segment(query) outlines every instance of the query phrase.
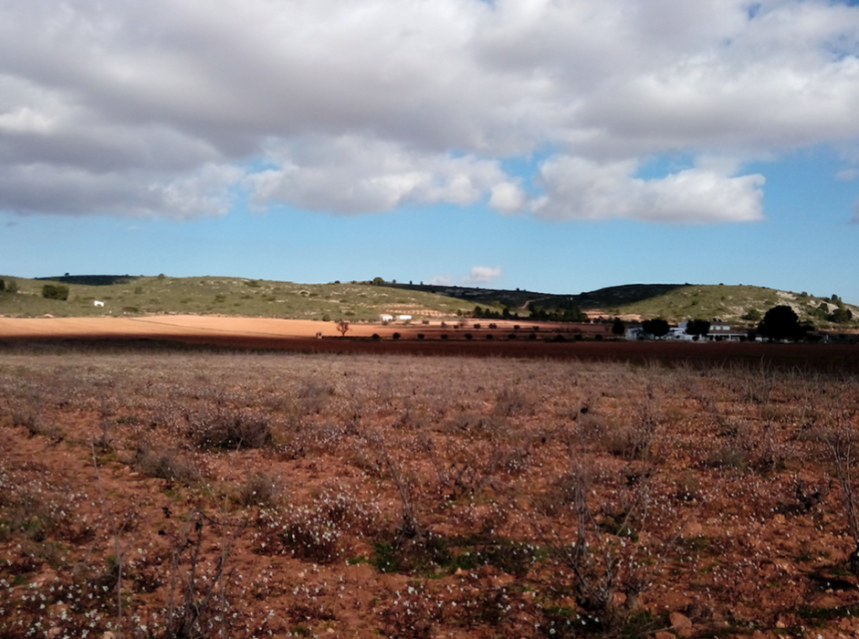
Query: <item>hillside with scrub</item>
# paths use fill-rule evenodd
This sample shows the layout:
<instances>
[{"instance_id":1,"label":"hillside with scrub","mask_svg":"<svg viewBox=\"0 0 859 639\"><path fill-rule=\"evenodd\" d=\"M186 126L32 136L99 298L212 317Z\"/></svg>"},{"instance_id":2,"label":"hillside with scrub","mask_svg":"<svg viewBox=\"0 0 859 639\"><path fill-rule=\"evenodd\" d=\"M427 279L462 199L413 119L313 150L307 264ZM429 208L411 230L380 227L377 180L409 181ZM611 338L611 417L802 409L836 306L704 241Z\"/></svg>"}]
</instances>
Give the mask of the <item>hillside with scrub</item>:
<instances>
[{"instance_id":1,"label":"hillside with scrub","mask_svg":"<svg viewBox=\"0 0 859 639\"><path fill-rule=\"evenodd\" d=\"M406 291L365 283L352 282L321 284L309 284L225 277L198 277L176 278L163 276L103 276L59 277L48 280L3 277L6 282L14 282L15 294L0 294L0 315L15 317L39 317L47 314L57 317L73 317L178 313L316 320L375 321L383 313L407 314L431 317L452 317L469 309L468 305L459 300L423 291ZM66 299L44 297L45 286L67 288ZM95 305L96 301L103 302L104 306Z\"/></svg>"},{"instance_id":2,"label":"hillside with scrub","mask_svg":"<svg viewBox=\"0 0 859 639\"><path fill-rule=\"evenodd\" d=\"M381 314L410 315L417 319L445 319L464 316L503 317L571 321L583 321L597 313L607 317L663 318L673 323L693 318L754 325L775 305L791 306L802 322L821 328L856 328L859 306L845 303L837 294L822 296L747 285L631 284L566 295L517 290L417 284L382 280L311 284L229 277L108 276L98 275L29 279L0 276L0 317L75 317L162 314L193 314L313 320L378 321Z\"/></svg>"},{"instance_id":3,"label":"hillside with scrub","mask_svg":"<svg viewBox=\"0 0 859 639\"><path fill-rule=\"evenodd\" d=\"M474 305L501 310L524 317L537 313L560 316L574 316L580 312L600 311L605 317L638 315L643 319L659 317L675 323L689 318L708 319L718 318L726 322L756 324L770 308L780 305L791 306L802 322L809 322L819 326L827 326L835 324L853 325L853 317L859 318L859 306L845 303L836 293L830 296L817 296L803 292L797 293L750 285L648 284L633 284L610 287L571 295L547 294L522 290L503 290L472 287L405 285L393 283L389 284L406 290L427 291L468 301L473 310Z\"/></svg>"}]
</instances>

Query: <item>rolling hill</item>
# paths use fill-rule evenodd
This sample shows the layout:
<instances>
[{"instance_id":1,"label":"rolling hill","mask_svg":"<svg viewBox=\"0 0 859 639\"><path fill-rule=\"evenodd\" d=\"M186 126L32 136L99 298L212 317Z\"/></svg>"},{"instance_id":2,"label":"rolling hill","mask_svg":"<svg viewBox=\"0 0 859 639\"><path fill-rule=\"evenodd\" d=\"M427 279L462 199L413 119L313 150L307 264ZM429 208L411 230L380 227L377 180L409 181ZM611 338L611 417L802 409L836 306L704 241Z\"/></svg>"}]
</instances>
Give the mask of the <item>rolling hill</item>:
<instances>
[{"instance_id":1,"label":"rolling hill","mask_svg":"<svg viewBox=\"0 0 859 639\"><path fill-rule=\"evenodd\" d=\"M228 277L194 277L184 278L136 276L68 276L40 279L25 279L0 276L7 281L14 280L18 290L16 294L0 293L0 316L35 317L48 314L58 317L166 313L203 314L300 319L331 319L376 320L380 313L424 315L430 317L449 317L470 308L463 301L423 291L407 291L357 282L312 285ZM42 288L46 283L60 283L70 288L66 302L41 297ZM96 300L104 302L104 306L93 306Z\"/></svg>"},{"instance_id":2,"label":"rolling hill","mask_svg":"<svg viewBox=\"0 0 859 639\"><path fill-rule=\"evenodd\" d=\"M574 295L547 294L520 290L498 290L486 288L421 285L417 286L392 283L388 285L409 290L422 290L468 301L473 306L477 304L498 309L505 307L524 315L536 307L548 311L576 308L584 311L599 310L606 316L627 315L639 315L643 318L661 317L674 323L689 318L709 319L718 318L728 322L756 322L743 319L749 312L763 314L775 305L790 305L802 320L809 320L817 324L826 325L824 315L832 312L841 304L859 318L859 306L845 304L832 297L819 297L802 292L796 293L749 285L635 284L610 287Z\"/></svg>"},{"instance_id":3,"label":"rolling hill","mask_svg":"<svg viewBox=\"0 0 859 639\"><path fill-rule=\"evenodd\" d=\"M0 316L35 317L48 314L58 317L168 313L203 314L300 319L369 321L378 319L380 313L407 314L420 318L446 318L472 312L476 306L526 317L536 309L552 312L565 309L598 310L607 316L638 315L644 318L661 317L674 322L687 318L720 319L725 321L754 323L753 317L777 305L791 305L802 320L809 320L820 326L828 326L826 315L842 305L859 318L859 307L842 303L836 296L824 297L746 285L634 284L610 287L574 295L558 295L530 291L383 282L337 282L326 284L309 284L224 277L113 276L109 275L68 276L29 279L0 276L5 282L14 282L17 293L0 293ZM69 287L68 300L43 299L41 293L45 283L60 283ZM104 301L105 306L94 306L94 300Z\"/></svg>"}]
</instances>

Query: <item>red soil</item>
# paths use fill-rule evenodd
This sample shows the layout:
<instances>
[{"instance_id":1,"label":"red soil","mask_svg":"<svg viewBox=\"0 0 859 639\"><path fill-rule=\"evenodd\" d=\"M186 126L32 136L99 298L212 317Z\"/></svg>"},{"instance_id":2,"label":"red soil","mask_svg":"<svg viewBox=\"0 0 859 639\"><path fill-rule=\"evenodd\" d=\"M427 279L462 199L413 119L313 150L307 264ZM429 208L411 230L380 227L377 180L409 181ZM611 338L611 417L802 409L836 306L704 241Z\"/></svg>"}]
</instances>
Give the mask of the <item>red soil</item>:
<instances>
[{"instance_id":1,"label":"red soil","mask_svg":"<svg viewBox=\"0 0 859 639\"><path fill-rule=\"evenodd\" d=\"M432 325L407 325L351 324L345 338L337 332L337 323L278 319L167 315L135 318L50 318L28 319L0 318L0 340L162 340L256 349L328 353L381 353L418 355L574 359L593 361L660 362L664 363L697 362L824 368L859 369L859 347L853 345L807 344L632 342L611 339L610 327L603 325L540 324L537 333L529 323L514 331L514 322L495 322L497 329L489 329L487 323L479 322L481 328ZM584 338L605 338L598 341L577 340L579 335ZM393 340L393 333L400 333L401 339ZM565 341L554 341L560 335Z\"/></svg>"}]
</instances>

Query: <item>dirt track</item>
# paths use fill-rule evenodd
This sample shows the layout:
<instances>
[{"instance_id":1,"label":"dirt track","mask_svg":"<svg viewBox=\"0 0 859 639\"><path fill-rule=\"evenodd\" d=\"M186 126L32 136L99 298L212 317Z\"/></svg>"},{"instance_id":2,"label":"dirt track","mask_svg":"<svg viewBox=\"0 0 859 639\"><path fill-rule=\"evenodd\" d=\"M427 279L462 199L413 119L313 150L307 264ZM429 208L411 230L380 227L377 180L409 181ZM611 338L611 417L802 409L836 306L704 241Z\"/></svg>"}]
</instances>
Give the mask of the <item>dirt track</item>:
<instances>
[{"instance_id":1,"label":"dirt track","mask_svg":"<svg viewBox=\"0 0 859 639\"><path fill-rule=\"evenodd\" d=\"M806 368L835 368L847 371L859 371L859 346L804 344L708 343L659 343L612 341L580 341L550 342L552 326L542 326L537 339L530 339L530 329L513 333L512 327L500 324L497 330L454 329L450 327L356 324L351 326L346 338L340 336L334 323L306 321L204 316L156 316L140 318L57 318L21 319L0 318L0 342L73 341L122 343L160 340L243 348L302 352L408 354L431 356L461 355L483 357L506 357L624 361L636 363L716 363ZM401 340L391 339L395 332L401 333ZM464 339L467 332L473 335L473 340ZM417 339L418 333L423 333L427 339ZM374 333L381 339L371 339Z\"/></svg>"}]
</instances>

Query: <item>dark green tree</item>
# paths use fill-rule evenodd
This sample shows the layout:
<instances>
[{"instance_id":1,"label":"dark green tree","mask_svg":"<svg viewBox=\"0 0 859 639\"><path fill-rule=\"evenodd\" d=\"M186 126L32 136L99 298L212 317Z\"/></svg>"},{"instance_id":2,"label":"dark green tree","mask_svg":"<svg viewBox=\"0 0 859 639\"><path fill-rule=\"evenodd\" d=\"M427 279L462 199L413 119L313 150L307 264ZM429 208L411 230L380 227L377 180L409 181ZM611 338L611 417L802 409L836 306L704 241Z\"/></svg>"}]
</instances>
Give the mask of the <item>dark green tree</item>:
<instances>
[{"instance_id":1,"label":"dark green tree","mask_svg":"<svg viewBox=\"0 0 859 639\"><path fill-rule=\"evenodd\" d=\"M668 334L670 327L667 321L660 318L645 320L642 325L644 332L657 338L662 337Z\"/></svg>"},{"instance_id":2,"label":"dark green tree","mask_svg":"<svg viewBox=\"0 0 859 639\"><path fill-rule=\"evenodd\" d=\"M762 336L771 340L800 340L804 335L804 330L800 323L797 315L790 306L779 305L772 308L767 311L763 319L758 326L758 333Z\"/></svg>"},{"instance_id":3,"label":"dark green tree","mask_svg":"<svg viewBox=\"0 0 859 639\"><path fill-rule=\"evenodd\" d=\"M699 338L708 334L710 329L710 322L702 319L692 319L687 322L687 325L685 330L686 334L692 335Z\"/></svg>"},{"instance_id":4,"label":"dark green tree","mask_svg":"<svg viewBox=\"0 0 859 639\"><path fill-rule=\"evenodd\" d=\"M69 294L69 290L68 286L57 284L44 284L42 291L42 297L48 299L52 299L64 301L67 300Z\"/></svg>"},{"instance_id":5,"label":"dark green tree","mask_svg":"<svg viewBox=\"0 0 859 639\"><path fill-rule=\"evenodd\" d=\"M616 336L621 336L625 334L626 327L625 323L619 318L615 317L612 326L612 334Z\"/></svg>"},{"instance_id":6,"label":"dark green tree","mask_svg":"<svg viewBox=\"0 0 859 639\"><path fill-rule=\"evenodd\" d=\"M852 320L853 316L852 312L848 309L844 307L838 307L832 314L828 316L828 320L835 323L844 324L848 323Z\"/></svg>"},{"instance_id":7,"label":"dark green tree","mask_svg":"<svg viewBox=\"0 0 859 639\"><path fill-rule=\"evenodd\" d=\"M384 285L385 283L384 279L380 277L376 277L372 280L372 284L378 286Z\"/></svg>"}]
</instances>

